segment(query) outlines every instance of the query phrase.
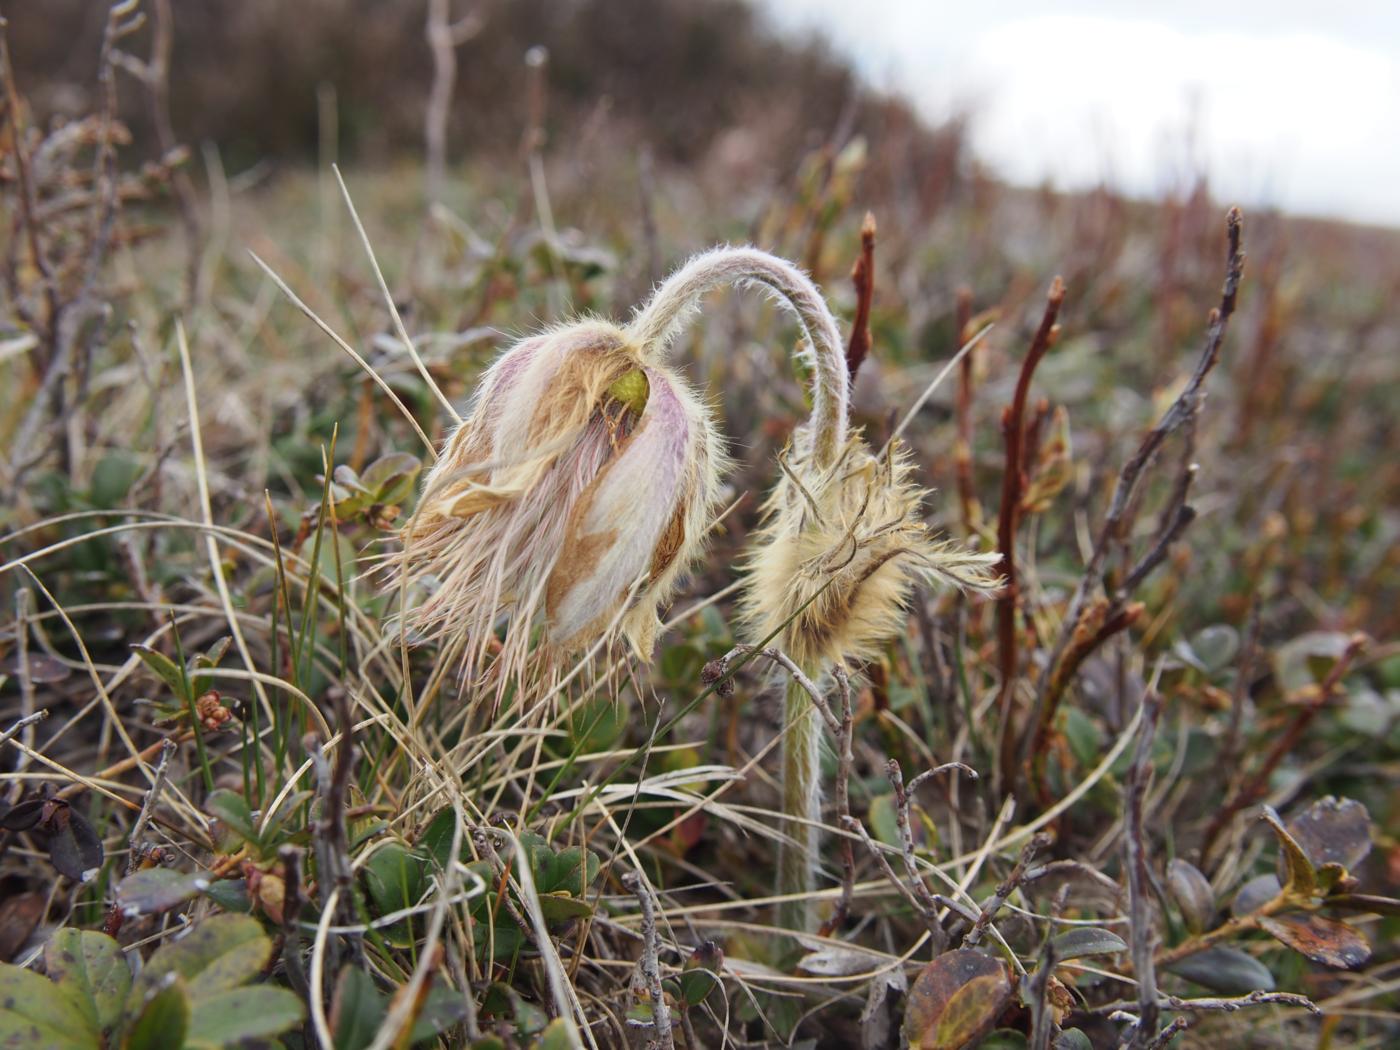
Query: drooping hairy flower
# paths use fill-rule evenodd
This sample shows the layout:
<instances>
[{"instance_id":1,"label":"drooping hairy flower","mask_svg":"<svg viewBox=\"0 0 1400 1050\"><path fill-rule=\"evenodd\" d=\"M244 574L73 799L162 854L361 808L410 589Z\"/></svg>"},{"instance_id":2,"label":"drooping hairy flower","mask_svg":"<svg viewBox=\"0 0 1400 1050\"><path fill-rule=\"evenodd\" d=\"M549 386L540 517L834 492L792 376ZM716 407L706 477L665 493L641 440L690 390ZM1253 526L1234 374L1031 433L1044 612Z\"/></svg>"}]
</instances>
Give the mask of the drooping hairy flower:
<instances>
[{"instance_id":1,"label":"drooping hairy flower","mask_svg":"<svg viewBox=\"0 0 1400 1050\"><path fill-rule=\"evenodd\" d=\"M903 627L910 590L920 580L976 589L995 589L999 580L988 570L1000 559L998 554L979 554L947 541L936 541L919 515L924 492L910 480L911 464L905 450L891 446L878 459L858 433L849 438L837 459L821 469L808 457L783 463L784 471L764 508L764 521L750 556L743 610L749 634L757 642L778 633L785 652L801 666L817 672L839 662L873 660L883 644Z\"/></svg>"},{"instance_id":2,"label":"drooping hairy flower","mask_svg":"<svg viewBox=\"0 0 1400 1050\"><path fill-rule=\"evenodd\" d=\"M523 678L536 656L589 649L620 631L643 657L649 655L658 625L657 611L702 547L725 458L709 411L669 363L675 337L708 291L727 285L757 285L795 314L803 330L811 377L811 414L796 431L750 559L743 608L751 640L776 643L814 678L841 662L871 658L900 629L910 589L918 579L941 579L962 587L995 587L988 567L997 560L933 541L918 514L923 493L910 481L908 459L895 448L876 455L848 425L849 373L835 319L813 282L789 263L755 249L721 248L695 257L666 280L626 327L585 320L527 339L504 353L483 377L471 411L429 474L419 508L404 530L401 578L429 592L407 615L419 634L463 644L467 670L489 663L501 682ZM819 810L818 720L808 695L791 683L784 700L783 795L787 841L779 860L779 891L792 897L783 922L798 929L811 924L804 893L812 884Z\"/></svg>"},{"instance_id":3,"label":"drooping hairy flower","mask_svg":"<svg viewBox=\"0 0 1400 1050\"><path fill-rule=\"evenodd\" d=\"M468 672L490 662L501 682L522 678L537 656L588 650L619 632L640 656L649 656L659 624L657 612L702 548L726 458L709 410L668 362L672 342L702 295L721 285L756 283L796 313L812 345L826 345L836 337L834 321L810 282L788 263L757 250L725 248L698 255L664 282L626 328L597 320L576 322L525 340L505 352L483 376L469 413L426 478L420 506L404 529L399 582L427 594L405 616L419 638L462 644ZM844 435L846 411L844 366L818 361L824 379L813 386L813 412L826 441Z\"/></svg>"},{"instance_id":4,"label":"drooping hairy flower","mask_svg":"<svg viewBox=\"0 0 1400 1050\"><path fill-rule=\"evenodd\" d=\"M401 570L409 584L423 584L431 593L408 613L410 625L423 636L465 640L467 667L479 665L504 618L506 628L498 661L507 672L523 672L533 651L570 652L585 649L615 629L625 635L640 654L649 655L655 633L657 607L667 599L679 575L698 553L713 504L722 455L708 409L675 371L643 361L636 345L622 329L602 321L582 321L525 340L504 352L483 377L470 412L427 477L420 507L405 528Z\"/></svg>"}]
</instances>

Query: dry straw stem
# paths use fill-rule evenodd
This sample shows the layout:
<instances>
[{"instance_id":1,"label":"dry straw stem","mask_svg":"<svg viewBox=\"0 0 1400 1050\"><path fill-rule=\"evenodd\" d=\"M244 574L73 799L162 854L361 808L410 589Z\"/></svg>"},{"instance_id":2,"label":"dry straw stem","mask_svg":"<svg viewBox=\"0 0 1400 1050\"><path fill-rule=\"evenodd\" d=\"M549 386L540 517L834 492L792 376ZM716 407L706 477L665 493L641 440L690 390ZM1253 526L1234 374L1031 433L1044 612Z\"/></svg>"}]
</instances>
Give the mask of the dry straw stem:
<instances>
[{"instance_id":1,"label":"dry straw stem","mask_svg":"<svg viewBox=\"0 0 1400 1050\"><path fill-rule=\"evenodd\" d=\"M421 441L429 458L435 461L437 454L434 445L407 407L379 373L354 349L307 305L271 267L255 253L250 250L249 254L255 262L293 304L361 368L380 388L408 422Z\"/></svg>"},{"instance_id":2,"label":"dry straw stem","mask_svg":"<svg viewBox=\"0 0 1400 1050\"><path fill-rule=\"evenodd\" d=\"M461 417L430 374L406 329L393 296L389 289L368 236L337 165L332 164L332 169L343 198L370 263L387 307L392 317L396 333L423 380L449 418L455 423L461 423Z\"/></svg>"},{"instance_id":3,"label":"dry straw stem","mask_svg":"<svg viewBox=\"0 0 1400 1050\"><path fill-rule=\"evenodd\" d=\"M976 499L972 465L972 407L974 383L974 358L969 354L962 357L959 372L959 381L955 403L956 437L955 452L956 482L965 535L971 536L980 524L980 508ZM958 348L969 339L968 329L972 319L973 302L971 289L961 285L956 293L954 349Z\"/></svg>"},{"instance_id":4,"label":"dry straw stem","mask_svg":"<svg viewBox=\"0 0 1400 1050\"><path fill-rule=\"evenodd\" d=\"M1210 311L1203 349L1185 386L1121 468L1105 519L1094 542L1092 552L1071 599L1054 646L1037 681L1035 701L1020 739L1018 768L1022 768L1044 738L1044 727L1052 726L1059 700L1069 680L1060 667L1082 627L1093 591L1106 585L1102 576L1110 549L1125 539L1131 523L1135 495L1143 475L1169 436L1185 426L1188 442L1194 439L1194 427L1205 396L1205 382L1217 363L1230 320L1234 312L1245 259L1242 242L1243 220L1239 208L1231 208L1226 217L1226 273L1219 307ZM1185 473L1177 482L1158 531L1158 540L1124 578L1135 585L1149 574L1167 553L1167 545L1191 520L1181 514L1193 471L1185 460ZM1125 612L1127 595L1121 586L1109 594L1103 622L1112 623ZM1007 776L1015 776L1016 770L1008 766ZM1077 654L1080 661L1089 650Z\"/></svg>"}]
</instances>

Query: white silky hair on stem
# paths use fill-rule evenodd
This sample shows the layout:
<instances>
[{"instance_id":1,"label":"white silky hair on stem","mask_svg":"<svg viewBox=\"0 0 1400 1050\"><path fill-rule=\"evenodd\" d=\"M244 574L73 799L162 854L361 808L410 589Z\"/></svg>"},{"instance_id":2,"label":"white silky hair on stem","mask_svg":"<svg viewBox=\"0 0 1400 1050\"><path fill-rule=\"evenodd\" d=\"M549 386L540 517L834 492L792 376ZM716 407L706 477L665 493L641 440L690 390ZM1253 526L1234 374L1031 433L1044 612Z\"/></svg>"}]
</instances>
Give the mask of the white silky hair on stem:
<instances>
[{"instance_id":1,"label":"white silky hair on stem","mask_svg":"<svg viewBox=\"0 0 1400 1050\"><path fill-rule=\"evenodd\" d=\"M797 316L811 350L815 372L812 385L812 411L809 426L813 452L819 467L832 462L846 442L849 388L845 351L837 323L820 291L807 275L785 260L755 248L723 246L695 256L665 280L627 326L627 333L638 345L644 360L665 364L673 341L698 309L701 298L720 287L751 284L760 287Z\"/></svg>"}]
</instances>

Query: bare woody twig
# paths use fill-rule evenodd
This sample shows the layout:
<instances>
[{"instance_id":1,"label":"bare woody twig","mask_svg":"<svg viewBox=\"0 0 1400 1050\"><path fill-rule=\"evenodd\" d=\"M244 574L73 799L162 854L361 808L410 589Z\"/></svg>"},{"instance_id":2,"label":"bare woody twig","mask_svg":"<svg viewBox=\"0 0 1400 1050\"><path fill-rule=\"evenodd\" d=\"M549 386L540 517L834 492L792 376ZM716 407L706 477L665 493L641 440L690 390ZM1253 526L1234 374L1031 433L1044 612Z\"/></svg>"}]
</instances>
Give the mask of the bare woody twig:
<instances>
[{"instance_id":1,"label":"bare woody twig","mask_svg":"<svg viewBox=\"0 0 1400 1050\"><path fill-rule=\"evenodd\" d=\"M1242 243L1243 218L1238 208L1231 208L1226 217L1227 248L1226 273L1219 306L1209 314L1204 347L1184 388L1139 444L1138 448L1121 469L1110 500L1109 508L1096 539L1088 562L1071 599L1058 636L1038 680L1033 708L1020 744L1020 760L1024 763L1053 721L1058 701L1073 672L1066 673L1067 657L1073 647L1078 649L1077 633L1082 641L1085 614L1089 611L1091 595L1103 585L1104 566L1110 549L1122 540L1130 524L1130 511L1143 474L1169 436L1189 423L1187 449L1193 439L1195 423L1205 396L1204 384L1217 363L1230 320L1234 312L1245 259ZM1189 524L1189 517L1183 518L1185 492L1193 474L1188 463L1170 498L1150 554L1127 576L1136 585L1159 563L1171 541ZM1103 613L1105 621L1113 621L1125 607L1126 588L1117 588ZM1092 648L1077 652L1077 664Z\"/></svg>"},{"instance_id":2,"label":"bare woody twig","mask_svg":"<svg viewBox=\"0 0 1400 1050\"><path fill-rule=\"evenodd\" d=\"M1260 799L1266 790L1269 779L1283 758L1293 751L1318 713L1333 699L1356 657L1366 648L1370 640L1365 634L1355 633L1350 639L1346 648L1320 684L1310 690L1305 701L1286 730L1279 736L1261 764L1221 807L1208 828L1201 847L1202 861L1208 860L1213 846L1221 833L1237 813Z\"/></svg>"},{"instance_id":3,"label":"bare woody twig","mask_svg":"<svg viewBox=\"0 0 1400 1050\"><path fill-rule=\"evenodd\" d=\"M19 719L7 729L0 733L0 744L5 743L29 726L48 717L48 709L41 709Z\"/></svg>"},{"instance_id":4,"label":"bare woody twig","mask_svg":"<svg viewBox=\"0 0 1400 1050\"><path fill-rule=\"evenodd\" d=\"M33 182L24 174L29 189L21 188L21 208L36 267L44 278L49 314L42 331L46 348L43 378L11 442L15 451L9 462L7 483L12 493L19 491L25 475L44 459L57 439L54 432L67 434L65 469L71 467L74 456L75 418L63 411L69 387L84 372L92 336L89 321L105 309L93 295L107 252L119 205L115 136L117 124L117 43L144 23L144 15L136 10L138 0L122 0L109 8L98 65L98 79L102 96L92 173L93 193L88 235L74 295L61 297L51 269L44 261L34 214L37 203ZM0 32L8 104L19 111L7 41ZM36 436L48 417L54 421L48 440L38 440ZM17 143L22 138L15 123Z\"/></svg>"},{"instance_id":5,"label":"bare woody twig","mask_svg":"<svg viewBox=\"0 0 1400 1050\"><path fill-rule=\"evenodd\" d=\"M327 895L334 889L340 889L338 923L352 926L357 920L354 910L354 871L349 852L347 817L350 784L357 753L348 698L342 689L333 690L340 735L333 768L325 757L321 741L309 734L303 743L316 771L318 788L322 801L320 814L314 826L318 879ZM355 933L350 939L351 952L358 961L363 950L361 937Z\"/></svg>"},{"instance_id":6,"label":"bare woody twig","mask_svg":"<svg viewBox=\"0 0 1400 1050\"><path fill-rule=\"evenodd\" d=\"M284 844L279 848L278 855L281 861L284 892L282 915L283 946L282 957L289 982L298 995L308 995L309 985L301 948L301 932L299 919L305 903L305 893L303 883L303 866L304 850L294 845Z\"/></svg>"},{"instance_id":7,"label":"bare woody twig","mask_svg":"<svg viewBox=\"0 0 1400 1050\"><path fill-rule=\"evenodd\" d=\"M1003 412L1002 429L1006 451L998 524L998 548L1002 556L1001 568L1006 582L997 600L997 632L1001 682L999 698L1000 736L998 775L1003 784L1015 782L1016 736L1013 727L1017 659L1016 620L1019 603L1019 585L1015 555L1015 540L1020 518L1022 495L1026 479L1022 456L1025 437L1025 410L1034 371L1046 352L1054 345L1058 332L1056 321L1066 291L1059 276L1052 281L1045 309L1020 372L1012 402Z\"/></svg>"},{"instance_id":8,"label":"bare woody twig","mask_svg":"<svg viewBox=\"0 0 1400 1050\"><path fill-rule=\"evenodd\" d=\"M168 737L162 742L160 756L155 769L150 789L146 793L141 809L130 833L126 873L130 875L138 868L144 851L141 844L141 840L150 821L164 786L169 762L177 747L175 740Z\"/></svg>"},{"instance_id":9,"label":"bare woody twig","mask_svg":"<svg viewBox=\"0 0 1400 1050\"><path fill-rule=\"evenodd\" d=\"M1008 876L997 887L994 893L981 908L972 927L964 938L962 946L971 948L977 945L988 927L1014 891L1025 879L1030 863L1039 852L1053 841L1053 835L1043 832L1033 836L1026 842L1018 859Z\"/></svg>"},{"instance_id":10,"label":"bare woody twig","mask_svg":"<svg viewBox=\"0 0 1400 1050\"><path fill-rule=\"evenodd\" d=\"M185 158L186 153L177 142L171 121L169 103L169 73L174 31L171 0L155 0L153 28L149 58L144 62L128 54L114 55L116 61L145 86L151 118L164 162L170 165L170 184L175 194L181 221L187 256L185 300L187 308L193 308L199 286L203 255L200 239L200 221L194 185L188 173L177 163Z\"/></svg>"},{"instance_id":11,"label":"bare woody twig","mask_svg":"<svg viewBox=\"0 0 1400 1050\"><path fill-rule=\"evenodd\" d=\"M1170 1044L1174 1037L1190 1025L1190 1019L1183 1017L1178 1017L1161 1030L1152 1040L1145 1045L1145 1050L1161 1050Z\"/></svg>"},{"instance_id":12,"label":"bare woody twig","mask_svg":"<svg viewBox=\"0 0 1400 1050\"><path fill-rule=\"evenodd\" d=\"M876 232L876 223L873 213L866 212L861 228L861 250L851 272L851 277L857 296L856 312L848 344L846 357L849 377L852 381L871 349L872 341L870 323L874 286L874 252Z\"/></svg>"},{"instance_id":13,"label":"bare woody twig","mask_svg":"<svg viewBox=\"0 0 1400 1050\"><path fill-rule=\"evenodd\" d=\"M3 80L10 127L13 133L15 165L19 191L19 210L32 263L43 283L49 314L46 327L50 344L48 352L51 356L54 351L51 341L55 338L60 307L57 290L49 262L41 246L34 212L36 201L25 148L24 133L20 120L22 110L8 43L7 20L0 14L0 64L3 68Z\"/></svg>"},{"instance_id":14,"label":"bare woody twig","mask_svg":"<svg viewBox=\"0 0 1400 1050\"><path fill-rule=\"evenodd\" d=\"M447 129L457 70L456 49L480 32L485 20L476 9L454 23L450 17L450 0L430 0L427 13L426 38L432 54L433 78L425 114L426 169L425 174L427 205L431 206L440 201L445 178Z\"/></svg>"},{"instance_id":15,"label":"bare woody twig","mask_svg":"<svg viewBox=\"0 0 1400 1050\"><path fill-rule=\"evenodd\" d=\"M674 1050L674 1040L669 1009L661 983L659 964L659 937L656 924L655 906L649 886L636 872L630 872L622 877L623 884L637 896L642 913L642 926L643 948L640 964L643 978L647 986L655 1028L656 1038L650 1044L665 1050Z\"/></svg>"},{"instance_id":16,"label":"bare woody twig","mask_svg":"<svg viewBox=\"0 0 1400 1050\"><path fill-rule=\"evenodd\" d=\"M1048 1002L1049 984L1057 960L1053 939L1047 935L1040 951L1036 967L1026 984L1026 997L1029 1002L1031 1017L1031 1037L1029 1043L1030 1050L1050 1050L1050 1039L1054 1029Z\"/></svg>"},{"instance_id":17,"label":"bare woody twig","mask_svg":"<svg viewBox=\"0 0 1400 1050\"><path fill-rule=\"evenodd\" d=\"M1127 780L1123 838L1124 864L1128 880L1130 919L1131 952L1138 989L1138 1020L1128 1041L1130 1048L1148 1045L1156 1037L1159 1008L1153 953L1154 943L1150 898L1150 876L1147 864L1143 808L1151 773L1150 756L1162 700L1150 690L1142 700L1145 706L1137 744Z\"/></svg>"},{"instance_id":18,"label":"bare woody twig","mask_svg":"<svg viewBox=\"0 0 1400 1050\"><path fill-rule=\"evenodd\" d=\"M853 817L843 819L843 828L860 836L886 878L899 892L923 920L932 939L936 942L946 938L936 913L896 873L887 860L884 847L873 840L861 821ZM936 907L937 900L930 894L930 899Z\"/></svg>"},{"instance_id":19,"label":"bare woody twig","mask_svg":"<svg viewBox=\"0 0 1400 1050\"><path fill-rule=\"evenodd\" d=\"M910 793L905 790L901 767L896 759L892 758L887 761L886 772L894 791L896 825L900 840L900 848L909 884L920 903L920 911L932 920L928 924L935 952L941 952L947 945L947 934L936 920L937 904L922 877L917 865L910 816Z\"/></svg>"},{"instance_id":20,"label":"bare woody twig","mask_svg":"<svg viewBox=\"0 0 1400 1050\"><path fill-rule=\"evenodd\" d=\"M1233 1012L1257 1005L1278 1005L1305 1009L1314 1014L1321 1014L1321 1008L1305 995L1283 992L1255 991L1243 996L1218 998L1210 997L1186 999L1171 995L1161 995L1158 1004L1161 1010L1179 1012ZM1097 1012L1113 1012L1135 1004L1120 1001L1095 1008Z\"/></svg>"},{"instance_id":21,"label":"bare woody twig","mask_svg":"<svg viewBox=\"0 0 1400 1050\"><path fill-rule=\"evenodd\" d=\"M906 788L898 762L890 758L886 769L895 793L896 820L900 838L900 851L908 879L901 879L888 862L884 847L873 840L860 821L849 816L842 817L843 828L858 834L876 860L886 878L912 906L924 921L936 952L947 946L947 936L939 920L938 911L940 903L962 913L961 906L930 892L924 881L916 860L910 820L910 799L916 789L933 776L956 770L976 778L976 772L961 762L945 763L914 778Z\"/></svg>"}]
</instances>

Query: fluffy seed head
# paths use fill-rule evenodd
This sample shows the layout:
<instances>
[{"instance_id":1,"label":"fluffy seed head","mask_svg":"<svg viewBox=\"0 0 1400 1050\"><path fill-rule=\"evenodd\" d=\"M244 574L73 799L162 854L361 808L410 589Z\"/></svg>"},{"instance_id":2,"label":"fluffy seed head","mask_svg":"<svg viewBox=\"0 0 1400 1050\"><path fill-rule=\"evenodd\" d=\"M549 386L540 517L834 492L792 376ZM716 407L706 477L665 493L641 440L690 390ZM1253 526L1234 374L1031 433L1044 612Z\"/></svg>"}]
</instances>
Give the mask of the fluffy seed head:
<instances>
[{"instance_id":1,"label":"fluffy seed head","mask_svg":"<svg viewBox=\"0 0 1400 1050\"><path fill-rule=\"evenodd\" d=\"M749 559L749 573L742 608L750 637L758 642L778 632L778 645L800 665L818 672L842 660L867 660L877 655L880 645L901 629L911 588L919 579L938 580L963 588L993 591L1000 582L991 570L1001 556L972 552L950 542L935 541L919 515L923 492L910 481L910 462L902 449L888 448L882 458L875 457L859 433L849 438L836 460L823 470L814 465L799 432L795 450L782 459L783 474L764 507L764 521Z\"/></svg>"}]
</instances>

